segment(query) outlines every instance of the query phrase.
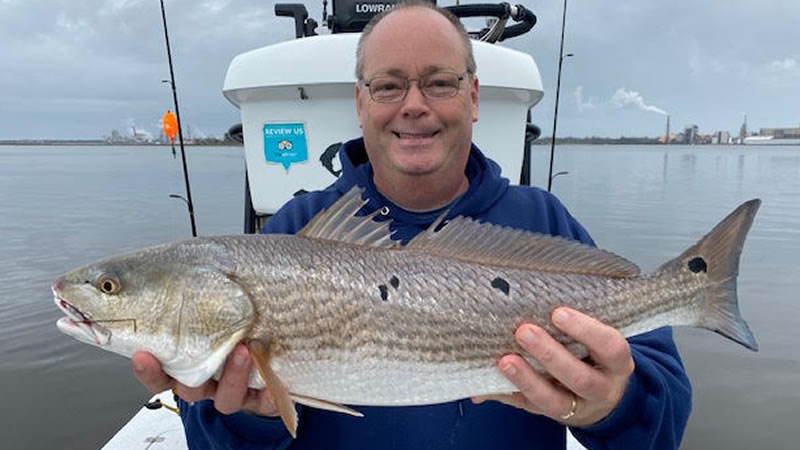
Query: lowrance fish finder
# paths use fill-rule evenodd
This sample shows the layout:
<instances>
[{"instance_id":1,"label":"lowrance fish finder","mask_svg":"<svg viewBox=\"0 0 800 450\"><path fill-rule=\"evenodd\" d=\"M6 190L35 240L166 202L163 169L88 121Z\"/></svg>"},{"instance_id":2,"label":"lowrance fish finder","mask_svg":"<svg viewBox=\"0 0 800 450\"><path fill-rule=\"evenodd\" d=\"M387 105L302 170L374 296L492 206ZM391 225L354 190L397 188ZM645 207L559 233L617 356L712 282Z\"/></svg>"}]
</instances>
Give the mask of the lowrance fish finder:
<instances>
[{"instance_id":1,"label":"lowrance fish finder","mask_svg":"<svg viewBox=\"0 0 800 450\"><path fill-rule=\"evenodd\" d=\"M394 7L400 0L368 1L370 0L335 0L332 2L333 8L333 15L328 18L328 26L334 33L349 32L360 32L374 15ZM436 4L435 0L431 0L430 3Z\"/></svg>"}]
</instances>

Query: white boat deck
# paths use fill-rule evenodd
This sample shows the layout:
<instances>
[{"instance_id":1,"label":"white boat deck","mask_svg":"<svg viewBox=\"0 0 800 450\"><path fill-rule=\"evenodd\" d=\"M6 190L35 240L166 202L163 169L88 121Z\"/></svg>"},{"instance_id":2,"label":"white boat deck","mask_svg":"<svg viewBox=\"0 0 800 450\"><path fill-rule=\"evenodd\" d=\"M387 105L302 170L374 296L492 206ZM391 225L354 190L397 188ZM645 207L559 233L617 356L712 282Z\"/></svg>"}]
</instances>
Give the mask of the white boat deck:
<instances>
[{"instance_id":1,"label":"white boat deck","mask_svg":"<svg viewBox=\"0 0 800 450\"><path fill-rule=\"evenodd\" d=\"M103 450L134 450L139 449L146 450L181 450L188 449L181 420L177 413L163 407L155 410L151 410L143 407L130 421L113 436L111 440L102 447ZM151 401L159 399L163 405L176 406L171 391L164 391L152 397Z\"/></svg>"}]
</instances>

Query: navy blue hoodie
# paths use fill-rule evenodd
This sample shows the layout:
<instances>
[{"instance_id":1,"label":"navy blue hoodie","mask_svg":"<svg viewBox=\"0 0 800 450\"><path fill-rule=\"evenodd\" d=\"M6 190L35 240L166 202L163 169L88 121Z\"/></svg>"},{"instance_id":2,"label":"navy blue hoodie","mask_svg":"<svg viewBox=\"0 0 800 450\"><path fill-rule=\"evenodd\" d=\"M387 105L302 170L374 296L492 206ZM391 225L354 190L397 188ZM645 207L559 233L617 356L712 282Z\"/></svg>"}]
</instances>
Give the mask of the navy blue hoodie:
<instances>
[{"instance_id":1,"label":"navy blue hoodie","mask_svg":"<svg viewBox=\"0 0 800 450\"><path fill-rule=\"evenodd\" d=\"M364 418L299 406L298 438L292 439L279 418L261 417L242 412L226 415L217 412L211 401L198 402L193 405L178 401L189 447L193 449L442 449L564 449L566 444L565 427L550 419L495 402L474 405L468 400L418 407L355 407L364 414ZM636 367L620 403L608 417L586 428L573 428L572 432L585 447L592 449L678 448L691 408L691 388L672 338L671 327L629 338ZM449 207L448 217L463 215L496 224L567 237L594 245L589 235L554 196L537 188L510 185L508 180L501 177L499 166L473 145L466 170L470 185L467 191ZM317 213L331 204L355 185L366 188L365 196L369 201L363 210L365 214L382 208L382 215L391 220L395 238L407 243L414 235L428 227L445 209L421 213L410 212L394 204L377 191L372 180L372 169L366 157L362 139L346 142L340 149L342 176L329 188L296 197L281 208L261 231L265 233L295 233Z\"/></svg>"}]
</instances>

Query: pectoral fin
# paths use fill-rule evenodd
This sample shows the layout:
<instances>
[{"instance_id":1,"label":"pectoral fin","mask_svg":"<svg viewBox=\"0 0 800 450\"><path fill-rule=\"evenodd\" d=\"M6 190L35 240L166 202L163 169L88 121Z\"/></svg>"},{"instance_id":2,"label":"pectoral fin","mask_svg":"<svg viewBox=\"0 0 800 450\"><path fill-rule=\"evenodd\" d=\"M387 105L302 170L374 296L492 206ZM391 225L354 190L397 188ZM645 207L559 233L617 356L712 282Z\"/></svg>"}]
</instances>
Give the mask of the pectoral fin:
<instances>
[{"instance_id":1,"label":"pectoral fin","mask_svg":"<svg viewBox=\"0 0 800 450\"><path fill-rule=\"evenodd\" d=\"M294 439L296 438L298 419L296 409L287 389L279 378L272 369L270 363L270 356L267 348L260 340L252 340L248 342L248 348L251 356L258 370L263 381L275 400L280 416L287 429Z\"/></svg>"},{"instance_id":2,"label":"pectoral fin","mask_svg":"<svg viewBox=\"0 0 800 450\"><path fill-rule=\"evenodd\" d=\"M355 410L343 405L297 394L290 394L290 396L295 402L312 407L346 414L358 417L363 417L363 414Z\"/></svg>"}]
</instances>

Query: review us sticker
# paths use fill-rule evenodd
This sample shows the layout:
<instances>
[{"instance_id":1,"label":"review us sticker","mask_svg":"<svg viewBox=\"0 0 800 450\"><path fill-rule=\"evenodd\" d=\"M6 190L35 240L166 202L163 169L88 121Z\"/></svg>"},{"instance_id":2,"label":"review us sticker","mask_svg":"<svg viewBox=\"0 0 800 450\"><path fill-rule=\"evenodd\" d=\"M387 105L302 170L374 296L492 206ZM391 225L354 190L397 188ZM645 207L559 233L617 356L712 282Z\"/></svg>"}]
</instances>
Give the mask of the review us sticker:
<instances>
[{"instance_id":1,"label":"review us sticker","mask_svg":"<svg viewBox=\"0 0 800 450\"><path fill-rule=\"evenodd\" d=\"M304 162L308 160L307 141L305 123L269 123L263 125L264 147L265 161L272 163L281 164L288 171L292 163Z\"/></svg>"}]
</instances>

